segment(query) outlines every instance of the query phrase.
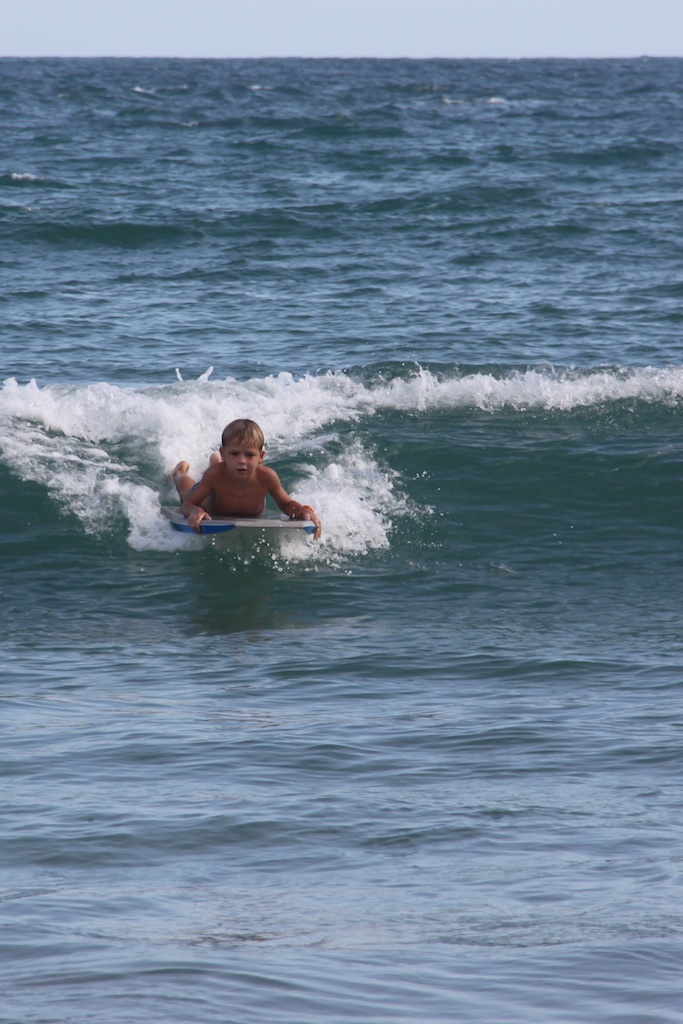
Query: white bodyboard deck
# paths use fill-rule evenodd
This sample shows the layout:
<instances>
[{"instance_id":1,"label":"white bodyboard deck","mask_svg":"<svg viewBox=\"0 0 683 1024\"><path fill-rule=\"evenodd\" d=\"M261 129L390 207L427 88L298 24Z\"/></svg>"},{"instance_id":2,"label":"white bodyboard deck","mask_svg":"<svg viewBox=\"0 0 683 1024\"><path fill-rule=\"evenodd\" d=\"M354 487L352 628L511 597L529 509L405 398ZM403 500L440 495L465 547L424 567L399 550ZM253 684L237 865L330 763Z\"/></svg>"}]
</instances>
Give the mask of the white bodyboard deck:
<instances>
[{"instance_id":1,"label":"white bodyboard deck","mask_svg":"<svg viewBox=\"0 0 683 1024\"><path fill-rule=\"evenodd\" d=\"M208 520L201 521L199 534L203 535L221 533L237 529L294 529L313 535L316 526L308 520L293 520L283 515L273 514L258 517L225 517L215 516ZM168 507L162 506L161 510L163 515L170 521L172 528L180 532L198 535L196 531L191 528L187 520L177 507Z\"/></svg>"}]
</instances>

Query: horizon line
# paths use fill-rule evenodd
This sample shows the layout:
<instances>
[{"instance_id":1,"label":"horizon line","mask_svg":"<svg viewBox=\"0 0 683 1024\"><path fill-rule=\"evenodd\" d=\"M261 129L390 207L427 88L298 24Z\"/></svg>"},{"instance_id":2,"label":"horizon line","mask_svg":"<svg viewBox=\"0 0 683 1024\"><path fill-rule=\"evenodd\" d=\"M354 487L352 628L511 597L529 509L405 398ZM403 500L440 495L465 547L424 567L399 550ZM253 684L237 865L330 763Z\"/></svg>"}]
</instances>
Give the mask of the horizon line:
<instances>
[{"instance_id":1,"label":"horizon line","mask_svg":"<svg viewBox=\"0 0 683 1024\"><path fill-rule=\"evenodd\" d=\"M590 55L563 54L529 55L441 55L437 54L416 56L404 54L384 55L358 54L354 55L334 54L315 55L305 54L273 54L215 55L201 54L185 55L162 53L138 54L134 55L118 53L68 54L38 53L10 53L0 55L0 60L8 59L93 60L101 59L126 60L152 60L159 59L182 60L376 60L452 61L457 60L488 60L503 61L536 60L669 60L681 59L683 55L677 54L642 53Z\"/></svg>"}]
</instances>

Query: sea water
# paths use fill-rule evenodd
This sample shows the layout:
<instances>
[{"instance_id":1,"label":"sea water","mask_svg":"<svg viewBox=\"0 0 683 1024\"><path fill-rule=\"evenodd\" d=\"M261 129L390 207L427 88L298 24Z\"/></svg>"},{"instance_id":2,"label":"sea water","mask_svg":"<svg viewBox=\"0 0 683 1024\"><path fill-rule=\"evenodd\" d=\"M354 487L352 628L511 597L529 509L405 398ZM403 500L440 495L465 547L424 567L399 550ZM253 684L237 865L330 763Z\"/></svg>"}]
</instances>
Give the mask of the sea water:
<instances>
[{"instance_id":1,"label":"sea water","mask_svg":"<svg viewBox=\"0 0 683 1024\"><path fill-rule=\"evenodd\" d=\"M2 551L1 1020L10 1024L347 1024L499 1024L657 1024L683 1021L683 859L682 249L683 61L59 60L0 60L0 318L0 543ZM313 504L324 522L323 538L194 538L172 532L159 509L177 499L168 473L181 457L201 474L226 422L241 415L257 419L267 435L267 459L294 498Z\"/></svg>"}]
</instances>

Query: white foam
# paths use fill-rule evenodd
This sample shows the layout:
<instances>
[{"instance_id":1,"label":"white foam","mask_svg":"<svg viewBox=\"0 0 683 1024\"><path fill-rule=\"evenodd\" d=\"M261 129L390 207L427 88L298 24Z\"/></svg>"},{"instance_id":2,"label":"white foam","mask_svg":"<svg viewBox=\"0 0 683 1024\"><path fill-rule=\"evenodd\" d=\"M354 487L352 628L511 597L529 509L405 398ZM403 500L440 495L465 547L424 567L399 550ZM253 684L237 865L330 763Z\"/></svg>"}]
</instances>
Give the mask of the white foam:
<instances>
[{"instance_id":1,"label":"white foam","mask_svg":"<svg viewBox=\"0 0 683 1024\"><path fill-rule=\"evenodd\" d=\"M181 457L189 460L197 476L207 464L210 453L217 449L224 424L239 415L258 419L266 431L270 460L307 453L306 460L284 484L293 496L314 506L324 522L324 540L319 544L291 545L291 558L334 558L343 554L387 546L392 514L398 514L402 500L394 492L393 474L379 466L374 456L355 442L335 460L326 459L322 445L313 435L324 423L356 416L353 406L357 386L342 376L296 380L289 374L243 382L233 380L210 382L210 369L196 382L178 382L166 387L123 388L104 383L82 386L40 386L33 380L23 386L14 379L6 380L0 392L0 451L3 462L19 477L44 485L58 506L75 514L87 532L108 532L122 515L128 521L129 543L136 549L167 549L197 542L171 531L160 513L160 505L177 500L168 472ZM141 464L153 464L153 479L144 479ZM311 449L315 454L315 465L310 462Z\"/></svg>"},{"instance_id":2,"label":"white foam","mask_svg":"<svg viewBox=\"0 0 683 1024\"><path fill-rule=\"evenodd\" d=\"M575 370L554 371L540 370L514 371L502 376L481 372L444 379L420 368L409 379L398 379L374 390L374 400L378 406L418 411L453 408L476 408L487 411L508 408L521 410L530 408L563 411L628 399L669 404L683 397L683 367L671 367L662 369L646 368L631 370L610 369L589 371Z\"/></svg>"},{"instance_id":3,"label":"white foam","mask_svg":"<svg viewBox=\"0 0 683 1024\"><path fill-rule=\"evenodd\" d=\"M217 447L224 424L239 415L256 419L265 430L270 461L288 458L296 464L295 474L282 481L293 496L314 506L324 522L324 542L295 546L292 557L333 558L388 546L394 521L413 512L402 495L396 469L385 465L374 451L357 440L339 445L341 429L389 409L415 414L438 409L521 410L567 410L626 399L674 404L683 398L683 367L555 371L541 368L496 375L488 372L439 374L418 367L393 378L366 383L340 371L298 378L286 373L247 380L210 380L211 368L195 381L176 380L167 386L129 388L106 384L39 387L35 380L21 386L15 379L6 380L0 392L0 453L3 463L19 477L44 485L58 505L78 515L86 531L110 530L117 517L126 519L132 548L166 549L188 542L172 533L160 515L160 506L177 500L168 473L179 459L187 459L197 477ZM332 441L339 454L329 455Z\"/></svg>"}]
</instances>

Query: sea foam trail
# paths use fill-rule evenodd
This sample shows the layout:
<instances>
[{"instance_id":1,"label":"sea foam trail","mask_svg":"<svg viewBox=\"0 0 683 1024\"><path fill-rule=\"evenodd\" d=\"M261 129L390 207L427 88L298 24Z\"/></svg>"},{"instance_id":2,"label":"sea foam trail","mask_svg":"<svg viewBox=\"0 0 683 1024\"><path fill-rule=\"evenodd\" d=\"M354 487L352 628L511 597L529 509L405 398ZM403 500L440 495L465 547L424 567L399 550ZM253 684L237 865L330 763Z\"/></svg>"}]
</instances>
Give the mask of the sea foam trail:
<instances>
[{"instance_id":1,"label":"sea foam trail","mask_svg":"<svg viewBox=\"0 0 683 1024\"><path fill-rule=\"evenodd\" d=\"M629 399L667 404L677 402L683 395L683 367L638 369L564 370L515 370L499 375L488 372L476 372L464 375L437 375L420 367L409 379L397 379L370 390L367 401L376 407L421 411L452 408L474 408L487 411L506 408L519 409L531 408L564 411Z\"/></svg>"},{"instance_id":2,"label":"sea foam trail","mask_svg":"<svg viewBox=\"0 0 683 1024\"><path fill-rule=\"evenodd\" d=\"M160 506L177 500L167 474L180 457L188 460L198 476L217 447L224 424L238 415L258 419L267 435L269 461L291 460L297 465L293 477L284 481L293 496L314 505L325 522L325 543L314 547L327 556L386 547L396 518L415 513L402 494L397 470L383 464L371 446L356 439L341 439L343 429L389 409L416 415L429 410L568 410L629 400L674 405L683 397L682 367L551 371L546 369L511 370L498 375L488 371L437 373L425 368L392 367L372 376L339 371L296 378L288 373L247 380L210 380L208 370L199 380L152 387L121 387L111 384L37 386L35 380L23 385L10 377L0 391L0 450L4 465L19 477L44 485L60 507L75 513L88 531L99 532L112 516L124 516L129 525L129 543L136 548L171 548L189 542L172 534L160 513Z\"/></svg>"}]
</instances>

